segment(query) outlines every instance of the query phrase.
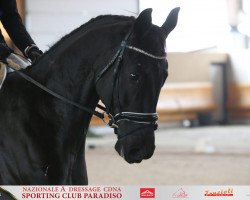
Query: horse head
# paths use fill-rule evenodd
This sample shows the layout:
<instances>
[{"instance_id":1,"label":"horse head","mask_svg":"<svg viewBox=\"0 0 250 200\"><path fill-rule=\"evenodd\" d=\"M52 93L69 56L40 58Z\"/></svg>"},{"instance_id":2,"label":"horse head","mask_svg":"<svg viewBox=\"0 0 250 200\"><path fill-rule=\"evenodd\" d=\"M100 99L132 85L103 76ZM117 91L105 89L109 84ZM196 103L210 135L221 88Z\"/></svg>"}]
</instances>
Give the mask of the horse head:
<instances>
[{"instance_id":1,"label":"horse head","mask_svg":"<svg viewBox=\"0 0 250 200\"><path fill-rule=\"evenodd\" d=\"M127 34L116 54L108 65L97 75L96 84L96 89L100 98L105 105L107 114L110 116L110 125L114 128L118 138L115 148L118 153L129 163L139 163L144 159L148 159L153 155L155 147L155 137L154 132L157 128L157 120L156 107L160 91L168 75L168 67L165 50L165 41L168 35L175 27L177 23L179 8L176 8L171 11L166 20L161 27L152 24L151 13L153 9L147 9L142 11Z\"/></svg>"}]
</instances>

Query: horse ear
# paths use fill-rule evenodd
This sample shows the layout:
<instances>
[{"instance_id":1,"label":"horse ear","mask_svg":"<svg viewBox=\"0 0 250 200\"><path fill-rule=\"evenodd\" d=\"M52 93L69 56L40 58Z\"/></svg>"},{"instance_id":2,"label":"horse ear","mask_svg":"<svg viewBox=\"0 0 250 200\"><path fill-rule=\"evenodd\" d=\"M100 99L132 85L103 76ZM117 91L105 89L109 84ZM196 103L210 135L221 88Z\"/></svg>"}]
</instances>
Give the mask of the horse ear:
<instances>
[{"instance_id":1,"label":"horse ear","mask_svg":"<svg viewBox=\"0 0 250 200\"><path fill-rule=\"evenodd\" d=\"M163 31L165 38L167 38L167 37L172 30L176 27L178 19L178 15L180 8L181 7L177 7L173 9L172 9L168 16L166 20L161 27Z\"/></svg>"},{"instance_id":2,"label":"horse ear","mask_svg":"<svg viewBox=\"0 0 250 200\"><path fill-rule=\"evenodd\" d=\"M136 34L141 35L143 34L151 27L152 23L152 19L151 15L152 11L152 8L148 8L148 9L143 10L137 18L134 25L134 30Z\"/></svg>"}]
</instances>

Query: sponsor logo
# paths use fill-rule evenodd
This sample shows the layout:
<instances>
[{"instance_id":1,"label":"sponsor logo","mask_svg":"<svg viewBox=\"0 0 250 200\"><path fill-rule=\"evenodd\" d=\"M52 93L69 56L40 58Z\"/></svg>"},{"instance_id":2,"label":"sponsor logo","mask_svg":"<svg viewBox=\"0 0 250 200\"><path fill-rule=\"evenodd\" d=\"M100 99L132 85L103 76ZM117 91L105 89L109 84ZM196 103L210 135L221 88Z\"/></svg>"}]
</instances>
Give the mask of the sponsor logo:
<instances>
[{"instance_id":1,"label":"sponsor logo","mask_svg":"<svg viewBox=\"0 0 250 200\"><path fill-rule=\"evenodd\" d=\"M217 196L221 196L219 197L226 196L224 197L229 196L234 196L233 192L233 188L229 188L227 189L223 189L216 191L214 191L206 190L204 196L210 196L212 197Z\"/></svg>"},{"instance_id":2,"label":"sponsor logo","mask_svg":"<svg viewBox=\"0 0 250 200\"><path fill-rule=\"evenodd\" d=\"M188 194L181 188L179 190L175 192L172 196L172 198L188 198Z\"/></svg>"},{"instance_id":3,"label":"sponsor logo","mask_svg":"<svg viewBox=\"0 0 250 200\"><path fill-rule=\"evenodd\" d=\"M140 198L155 198L155 188L140 188Z\"/></svg>"}]
</instances>

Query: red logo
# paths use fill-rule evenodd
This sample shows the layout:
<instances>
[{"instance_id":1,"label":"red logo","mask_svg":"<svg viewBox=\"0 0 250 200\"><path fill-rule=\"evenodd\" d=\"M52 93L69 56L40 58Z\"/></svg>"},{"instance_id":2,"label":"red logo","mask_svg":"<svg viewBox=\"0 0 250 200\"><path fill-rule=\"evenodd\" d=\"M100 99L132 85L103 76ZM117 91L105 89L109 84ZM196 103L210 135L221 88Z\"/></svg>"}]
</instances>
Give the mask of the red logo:
<instances>
[{"instance_id":1,"label":"red logo","mask_svg":"<svg viewBox=\"0 0 250 200\"><path fill-rule=\"evenodd\" d=\"M233 192L233 188L229 188L227 189L223 189L215 191L206 190L204 196L212 196L210 197L215 196L234 196Z\"/></svg>"},{"instance_id":2,"label":"red logo","mask_svg":"<svg viewBox=\"0 0 250 200\"><path fill-rule=\"evenodd\" d=\"M173 194L172 197L175 198L188 198L188 195L182 188L180 189Z\"/></svg>"},{"instance_id":3,"label":"red logo","mask_svg":"<svg viewBox=\"0 0 250 200\"><path fill-rule=\"evenodd\" d=\"M155 188L140 188L140 198L155 198Z\"/></svg>"}]
</instances>

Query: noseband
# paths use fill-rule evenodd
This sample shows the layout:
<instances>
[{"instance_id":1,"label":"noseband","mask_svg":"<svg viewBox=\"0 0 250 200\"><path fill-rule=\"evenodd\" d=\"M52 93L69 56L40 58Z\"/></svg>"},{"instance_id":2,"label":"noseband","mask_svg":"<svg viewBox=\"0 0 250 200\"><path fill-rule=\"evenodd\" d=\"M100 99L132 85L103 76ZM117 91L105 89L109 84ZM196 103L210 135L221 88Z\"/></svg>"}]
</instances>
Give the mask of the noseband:
<instances>
[{"instance_id":1,"label":"noseband","mask_svg":"<svg viewBox=\"0 0 250 200\"><path fill-rule=\"evenodd\" d=\"M154 59L161 60L166 59L166 55L162 56L156 56L136 47L128 45L127 43L130 36L132 32L132 30L129 31L129 32L121 43L120 47L114 56L111 60L102 70L97 76L95 83L97 84L98 82L110 68L114 68L113 79L113 87L111 92L111 96L109 104L106 108L98 104L98 108L102 109L109 117L109 121L107 124L111 127L116 129L119 128L118 123L122 121L129 121L140 124L152 125L154 129L155 130L156 130L158 125L157 124L158 117L157 113L148 113L126 112L121 112L117 113L114 117L111 113L111 110L114 91L117 82L120 65L121 61L122 61L124 52L126 48L132 50L149 57Z\"/></svg>"}]
</instances>

